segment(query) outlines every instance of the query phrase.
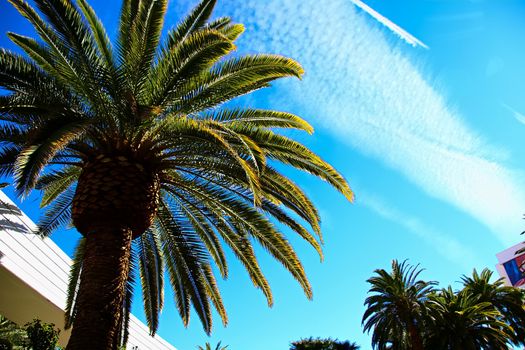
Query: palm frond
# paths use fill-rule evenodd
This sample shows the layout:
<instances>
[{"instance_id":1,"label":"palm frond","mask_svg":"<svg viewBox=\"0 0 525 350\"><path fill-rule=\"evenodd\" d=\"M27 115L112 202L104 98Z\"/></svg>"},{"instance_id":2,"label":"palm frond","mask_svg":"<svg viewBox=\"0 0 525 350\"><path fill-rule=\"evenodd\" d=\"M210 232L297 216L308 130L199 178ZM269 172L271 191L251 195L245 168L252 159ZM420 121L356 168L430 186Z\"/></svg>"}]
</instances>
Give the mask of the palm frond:
<instances>
[{"instance_id":1,"label":"palm frond","mask_svg":"<svg viewBox=\"0 0 525 350\"><path fill-rule=\"evenodd\" d=\"M189 321L189 308L181 303L180 299L190 298L195 310L201 321L205 331L210 334L212 327L211 311L205 285L202 276L202 264L206 264L207 256L197 237L193 237L191 231L184 230L180 225L178 220L174 218L170 209L165 203L160 203L159 210L156 221L160 236L163 242L163 252L170 275L171 283L175 287L174 291L181 316L186 326ZM179 295L182 291L184 295Z\"/></svg>"},{"instance_id":2,"label":"palm frond","mask_svg":"<svg viewBox=\"0 0 525 350\"><path fill-rule=\"evenodd\" d=\"M164 265L164 260L160 240L156 230L149 230L141 236L138 244L140 248L138 252L139 269L142 288L142 292L146 317L151 334L154 335L158 327L159 315L164 303L164 285L163 281Z\"/></svg>"},{"instance_id":3,"label":"palm frond","mask_svg":"<svg viewBox=\"0 0 525 350\"><path fill-rule=\"evenodd\" d=\"M211 70L209 74L204 75L193 83L195 87L186 92L181 98L181 100L175 107L178 112L188 114L215 107L232 99L263 87L267 86L269 82L280 78L289 77L301 77L303 73L303 69L296 61L282 56L258 54L229 59L220 62Z\"/></svg>"},{"instance_id":4,"label":"palm frond","mask_svg":"<svg viewBox=\"0 0 525 350\"><path fill-rule=\"evenodd\" d=\"M47 207L43 215L39 221L35 233L44 237L49 235L58 228L67 225L71 224L71 207L75 191L75 187L69 187L68 189L58 196L55 199L52 204Z\"/></svg>"},{"instance_id":5,"label":"palm frond","mask_svg":"<svg viewBox=\"0 0 525 350\"><path fill-rule=\"evenodd\" d=\"M262 128L292 128L306 131L311 134L313 130L312 126L303 119L290 113L269 110L251 109L238 109L230 110L225 108L218 111L210 113L204 113L202 116L203 119L211 119L227 125L247 125Z\"/></svg>"},{"instance_id":6,"label":"palm frond","mask_svg":"<svg viewBox=\"0 0 525 350\"><path fill-rule=\"evenodd\" d=\"M40 177L37 182L35 188L44 191L40 205L41 208L50 204L61 194L65 191L76 181L77 181L81 171L80 168L74 166L70 166Z\"/></svg>"},{"instance_id":7,"label":"palm frond","mask_svg":"<svg viewBox=\"0 0 525 350\"><path fill-rule=\"evenodd\" d=\"M65 312L65 329L71 328L74 322L75 317L77 310L76 304L75 302L80 282L80 276L82 268L83 260L85 252L85 238L81 238L77 244L73 257L69 275L68 289L67 292Z\"/></svg>"},{"instance_id":8,"label":"palm frond","mask_svg":"<svg viewBox=\"0 0 525 350\"><path fill-rule=\"evenodd\" d=\"M114 71L115 67L114 66L115 62L114 62L112 46L104 27L100 20L96 15L94 11L90 5L84 0L77 0L77 3L85 18L88 21L94 40L96 43L98 51L103 60L105 67L110 71Z\"/></svg>"},{"instance_id":9,"label":"palm frond","mask_svg":"<svg viewBox=\"0 0 525 350\"><path fill-rule=\"evenodd\" d=\"M204 27L211 15L214 7L216 3L216 0L202 0L191 12L186 18L182 20L175 30L171 31L168 35L167 44L169 49L184 42L188 35Z\"/></svg>"},{"instance_id":10,"label":"palm frond","mask_svg":"<svg viewBox=\"0 0 525 350\"><path fill-rule=\"evenodd\" d=\"M35 186L41 171L55 155L72 141L79 138L85 131L89 123L82 120L73 120L65 123L59 128L50 132L48 136L39 144L28 145L22 150L17 158L15 165L16 170L15 173L16 188L19 194L28 194Z\"/></svg>"}]
</instances>

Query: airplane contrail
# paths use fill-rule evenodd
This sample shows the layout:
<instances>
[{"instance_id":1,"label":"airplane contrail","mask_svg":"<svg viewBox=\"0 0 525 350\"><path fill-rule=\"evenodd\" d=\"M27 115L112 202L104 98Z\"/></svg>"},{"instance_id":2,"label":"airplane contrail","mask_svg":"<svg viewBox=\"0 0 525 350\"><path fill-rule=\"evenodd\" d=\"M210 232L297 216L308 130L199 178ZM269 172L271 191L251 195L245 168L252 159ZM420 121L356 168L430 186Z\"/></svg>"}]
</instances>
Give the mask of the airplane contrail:
<instances>
[{"instance_id":1,"label":"airplane contrail","mask_svg":"<svg viewBox=\"0 0 525 350\"><path fill-rule=\"evenodd\" d=\"M360 0L349 0L355 5L361 9L366 12L372 17L382 24L388 28L402 39L414 47L419 46L429 50L429 47L421 41L405 30L393 22L376 11Z\"/></svg>"},{"instance_id":2,"label":"airplane contrail","mask_svg":"<svg viewBox=\"0 0 525 350\"><path fill-rule=\"evenodd\" d=\"M502 103L502 106L512 113L512 114L517 121L523 124L525 124L525 115L519 112L512 107L504 103Z\"/></svg>"}]
</instances>

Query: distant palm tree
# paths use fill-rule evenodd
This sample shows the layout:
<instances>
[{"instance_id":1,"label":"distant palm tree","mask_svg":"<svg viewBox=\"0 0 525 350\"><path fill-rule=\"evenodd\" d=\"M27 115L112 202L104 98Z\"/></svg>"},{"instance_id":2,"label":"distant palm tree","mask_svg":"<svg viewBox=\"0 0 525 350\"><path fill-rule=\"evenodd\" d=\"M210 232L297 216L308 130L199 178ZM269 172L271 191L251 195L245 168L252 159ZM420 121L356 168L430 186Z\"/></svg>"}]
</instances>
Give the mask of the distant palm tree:
<instances>
[{"instance_id":1,"label":"distant palm tree","mask_svg":"<svg viewBox=\"0 0 525 350\"><path fill-rule=\"evenodd\" d=\"M160 41L168 0L124 0L120 17L117 42L112 46L101 22L85 0L34 0L40 14L24 0L8 0L32 24L40 40L9 32L8 37L25 52L26 56L0 49L0 121L0 175L14 175L17 193L23 197L36 188L43 190L42 206L49 208L39 226L39 232L45 236L58 227L71 222L84 237L78 248L71 278L67 321L74 324L67 349L116 349L131 299L135 263L142 285L146 315L151 332L155 333L163 300L163 275L167 269L180 316L187 325L192 305L207 332L212 328L211 310L214 306L225 323L227 318L215 280L212 263L224 277L228 271L222 244L229 246L248 272L255 286L261 289L272 306L273 300L269 285L259 267L252 244L258 242L291 273L310 299L312 291L300 261L289 242L274 224L275 220L291 228L321 253L319 215L312 203L300 188L274 166L280 163L308 172L326 181L352 201L353 194L344 178L331 166L303 145L279 133L278 128L314 131L302 118L289 113L247 108L219 108L225 102L269 85L274 80L285 77L301 77L303 70L297 62L285 57L266 54L228 57L244 27L224 18L209 21L215 0L204 0L175 28L167 32L165 42ZM313 234L292 216L292 212L311 226Z\"/></svg>"},{"instance_id":2,"label":"distant palm tree","mask_svg":"<svg viewBox=\"0 0 525 350\"><path fill-rule=\"evenodd\" d=\"M456 293L449 287L430 296L428 303L428 314L426 342L428 349L457 350L478 350L482 349L489 350L508 350L507 343L511 329L508 325L500 320L500 313L488 302L480 302L476 296L469 292L464 290Z\"/></svg>"},{"instance_id":3,"label":"distant palm tree","mask_svg":"<svg viewBox=\"0 0 525 350\"><path fill-rule=\"evenodd\" d=\"M525 291L517 288L505 286L502 278L498 279L494 282L490 282L493 272L488 269L484 269L480 274L474 269L472 277L467 276L463 276L462 281L464 285L464 291L473 295L480 302L489 302L501 315L500 319L512 328L511 340L516 346L525 345Z\"/></svg>"},{"instance_id":4,"label":"distant palm tree","mask_svg":"<svg viewBox=\"0 0 525 350\"><path fill-rule=\"evenodd\" d=\"M221 346L221 342L218 343L214 349L212 348L211 344L207 342L205 345L205 347L199 346L198 345L198 350L227 350L228 346Z\"/></svg>"},{"instance_id":5,"label":"distant palm tree","mask_svg":"<svg viewBox=\"0 0 525 350\"><path fill-rule=\"evenodd\" d=\"M309 337L311 338L301 339L300 341L292 342L290 350L358 350L359 346L355 343L351 343L348 341L342 341L336 340L329 338L325 339L317 338Z\"/></svg>"},{"instance_id":6,"label":"distant palm tree","mask_svg":"<svg viewBox=\"0 0 525 350\"><path fill-rule=\"evenodd\" d=\"M425 305L435 282L428 282L418 279L419 275L422 271L418 266L411 266L405 261L400 264L396 259L392 263L392 272L381 269L375 270L376 275L367 280L372 285L369 291L372 295L367 298L365 302L366 310L363 317L364 330L368 332L372 331L372 346L376 349L404 349L423 350L424 346L422 333L426 310Z\"/></svg>"}]
</instances>

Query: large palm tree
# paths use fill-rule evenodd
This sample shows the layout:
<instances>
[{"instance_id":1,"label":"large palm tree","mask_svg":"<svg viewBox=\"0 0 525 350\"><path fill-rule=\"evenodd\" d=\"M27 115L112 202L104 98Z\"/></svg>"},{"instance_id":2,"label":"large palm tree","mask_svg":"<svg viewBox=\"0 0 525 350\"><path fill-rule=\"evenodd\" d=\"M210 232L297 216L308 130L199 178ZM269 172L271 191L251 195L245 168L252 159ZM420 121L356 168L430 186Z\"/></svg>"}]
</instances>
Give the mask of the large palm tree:
<instances>
[{"instance_id":1,"label":"large palm tree","mask_svg":"<svg viewBox=\"0 0 525 350\"><path fill-rule=\"evenodd\" d=\"M510 326L500 320L500 314L491 303L479 301L477 296L464 290L456 293L450 287L429 296L428 305L428 317L426 333L426 341L428 349L459 350L477 350L481 349L500 350L508 350L507 343L509 339Z\"/></svg>"},{"instance_id":2,"label":"large palm tree","mask_svg":"<svg viewBox=\"0 0 525 350\"><path fill-rule=\"evenodd\" d=\"M484 269L480 274L474 269L472 276L463 276L462 281L464 285L464 291L471 294L478 299L479 302L486 302L491 304L500 314L501 320L510 326L512 330L511 335L511 340L516 346L525 345L525 291L512 287L504 286L503 279L498 279L491 283L493 272L488 269Z\"/></svg>"},{"instance_id":3,"label":"large palm tree","mask_svg":"<svg viewBox=\"0 0 525 350\"><path fill-rule=\"evenodd\" d=\"M393 260L391 272L381 269L375 270L376 275L367 280L371 285L370 291L371 295L365 301L366 310L363 317L364 330L368 332L372 331L372 346L376 349L394 349L401 350L405 349L420 350L424 349L423 336L425 313L425 305L435 282L428 282L418 279L422 270L415 266L411 266L405 261L400 264L397 260Z\"/></svg>"},{"instance_id":4,"label":"large palm tree","mask_svg":"<svg viewBox=\"0 0 525 350\"><path fill-rule=\"evenodd\" d=\"M116 44L111 44L102 24L85 0L35 0L38 12L23 0L8 0L33 25L39 40L9 32L8 37L25 52L26 56L5 50L0 50L0 87L8 93L0 96L1 137L0 175L13 175L18 193L22 197L36 188L43 190L42 206L48 208L38 230L45 236L61 225L71 222L83 236L75 255L68 305L68 322L74 324L67 349L115 349L129 306L134 269L139 272L147 318L152 333L156 330L163 297L163 269L167 270L181 317L187 324L192 304L207 333L212 328L211 309L213 304L225 323L226 315L215 281L212 262L224 278L228 271L222 244L227 245L246 268L255 286L263 291L270 306L273 302L270 289L254 255L253 242L260 244L286 268L300 284L309 298L313 294L298 257L280 230L273 224L275 220L289 227L312 245L321 255L319 216L314 206L302 190L273 165L280 163L308 172L326 181L351 200L353 195L344 178L328 164L301 144L278 133L278 128L312 131L311 125L291 113L245 108L217 108L236 97L267 86L273 80L284 77L300 77L304 71L298 63L286 57L265 54L227 57L235 48L234 42L243 30L242 25L232 23L228 17L209 21L215 0L204 0L175 28L167 32L163 43L161 36L168 0L123 0Z\"/></svg>"}]
</instances>

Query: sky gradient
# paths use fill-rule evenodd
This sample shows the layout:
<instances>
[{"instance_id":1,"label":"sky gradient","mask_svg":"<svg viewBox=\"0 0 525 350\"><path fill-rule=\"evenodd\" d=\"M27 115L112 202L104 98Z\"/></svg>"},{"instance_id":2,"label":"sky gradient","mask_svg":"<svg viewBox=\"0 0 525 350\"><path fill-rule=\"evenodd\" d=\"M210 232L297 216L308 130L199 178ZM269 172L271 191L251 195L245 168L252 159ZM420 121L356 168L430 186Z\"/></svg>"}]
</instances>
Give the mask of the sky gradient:
<instances>
[{"instance_id":1,"label":"sky gradient","mask_svg":"<svg viewBox=\"0 0 525 350\"><path fill-rule=\"evenodd\" d=\"M271 88L240 99L238 104L289 111L301 115L316 128L314 135L293 134L343 173L356 193L356 203L350 204L327 185L306 175L295 172L290 173L306 190L321 211L325 261L320 263L315 251L295 237L290 237L303 261L314 290L314 301L308 301L292 278L262 250L257 251L273 289L276 304L269 310L261 292L254 289L242 267L232 259L229 280L219 282L230 321L227 328L222 327L217 316L211 339L205 335L197 318L193 318L188 329L184 328L176 313L168 291L158 333L181 350L192 350L206 342L229 344L229 350L287 350L291 341L310 336L332 337L356 342L365 350L370 349L369 336L362 333L361 320L368 279L375 268L388 268L392 259L408 260L427 269L422 277L457 286L460 275L485 267L494 268L496 253L520 241L525 209L525 165L523 151L525 145L524 50L521 40L525 35L525 4L519 1L447 0L404 1L396 0L267 0L220 0L214 16L230 15L236 22L245 24L246 31L237 44L239 53L265 52L283 54L297 59L305 68L304 80L281 80ZM14 49L4 33L11 31L23 34L31 33L26 23L5 0L0 0L0 47ZM120 1L91 0L93 6L114 38ZM195 4L196 0L171 0L165 27L170 28ZM77 233L61 230L52 237L69 254L75 245ZM20 204L35 222L39 215L36 193ZM143 319L141 301L137 298L132 311Z\"/></svg>"}]
</instances>

